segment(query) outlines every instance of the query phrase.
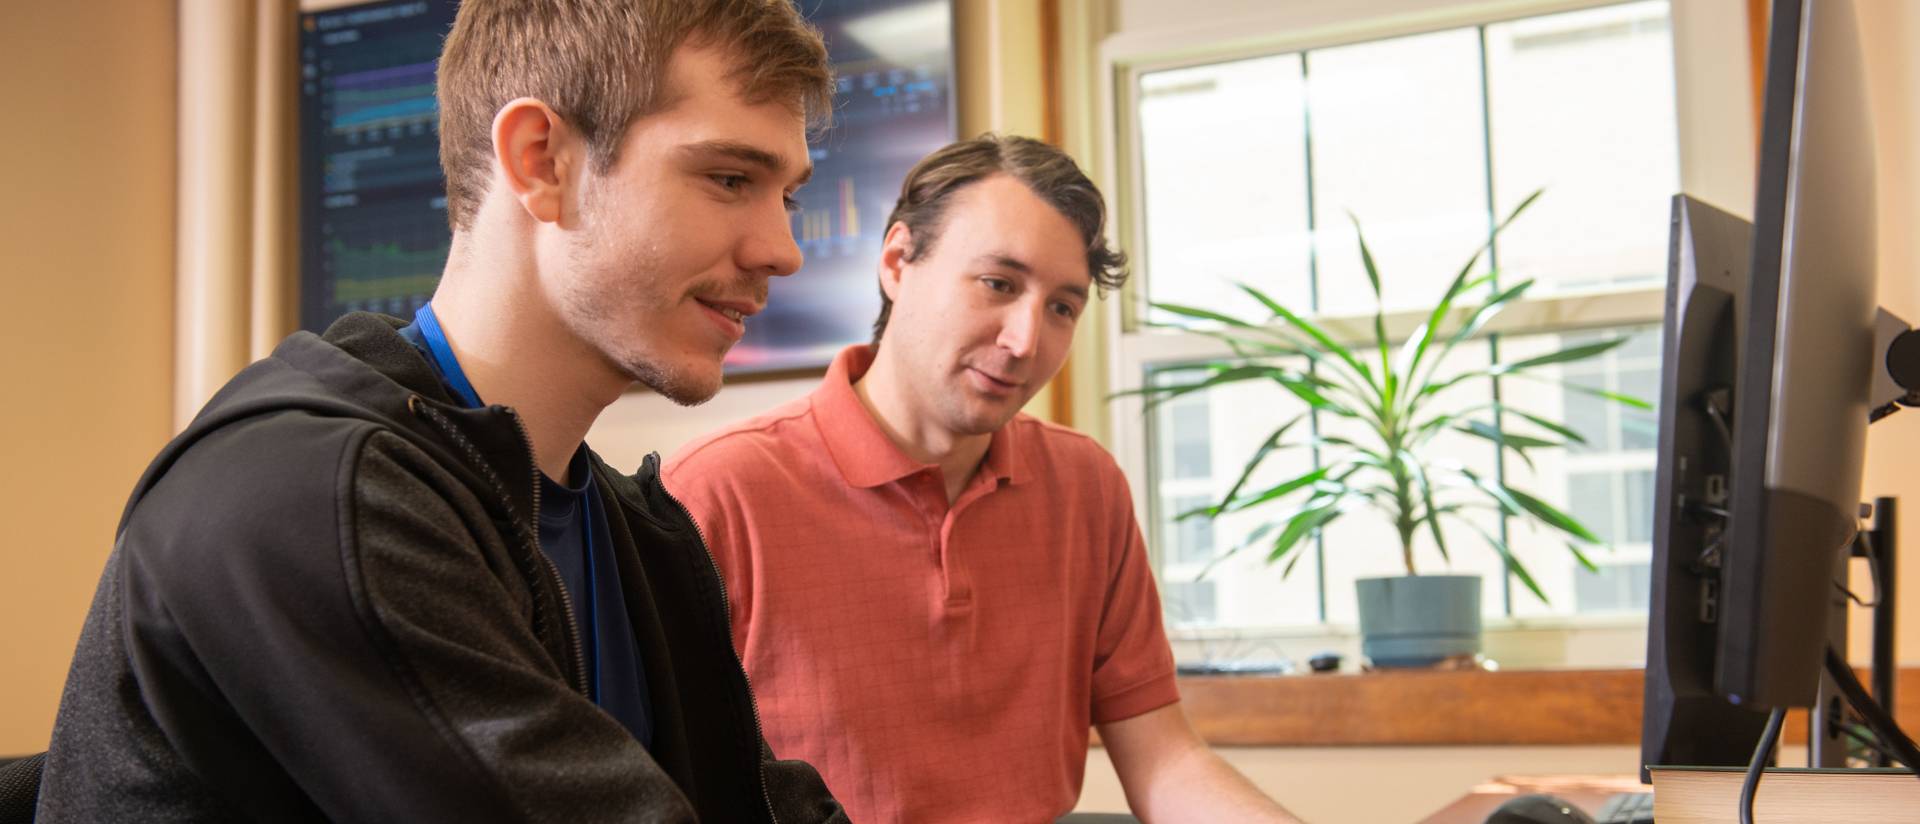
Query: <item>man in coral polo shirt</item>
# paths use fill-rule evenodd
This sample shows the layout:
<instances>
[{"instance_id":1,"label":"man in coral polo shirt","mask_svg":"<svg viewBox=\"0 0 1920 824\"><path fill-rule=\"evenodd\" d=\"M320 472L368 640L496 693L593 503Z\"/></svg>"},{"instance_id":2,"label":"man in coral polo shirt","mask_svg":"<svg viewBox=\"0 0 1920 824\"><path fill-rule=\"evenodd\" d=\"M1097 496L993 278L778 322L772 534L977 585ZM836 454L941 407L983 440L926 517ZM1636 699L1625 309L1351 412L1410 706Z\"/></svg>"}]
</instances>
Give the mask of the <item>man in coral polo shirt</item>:
<instances>
[{"instance_id":1,"label":"man in coral polo shirt","mask_svg":"<svg viewBox=\"0 0 1920 824\"><path fill-rule=\"evenodd\" d=\"M1105 246L1101 194L1066 155L1035 140L988 136L947 146L911 171L889 224L878 274L884 300L873 343L843 350L812 395L688 444L668 466L665 484L692 511L725 574L735 645L745 660L775 753L814 763L854 820L865 822L1049 822L1072 809L1080 792L1091 726L1098 726L1135 813L1150 821L1291 821L1288 815L1205 747L1182 714L1157 594L1125 480L1109 455L1084 435L1017 413L1061 365L1093 287L1116 288L1125 278L1124 257Z\"/></svg>"}]
</instances>

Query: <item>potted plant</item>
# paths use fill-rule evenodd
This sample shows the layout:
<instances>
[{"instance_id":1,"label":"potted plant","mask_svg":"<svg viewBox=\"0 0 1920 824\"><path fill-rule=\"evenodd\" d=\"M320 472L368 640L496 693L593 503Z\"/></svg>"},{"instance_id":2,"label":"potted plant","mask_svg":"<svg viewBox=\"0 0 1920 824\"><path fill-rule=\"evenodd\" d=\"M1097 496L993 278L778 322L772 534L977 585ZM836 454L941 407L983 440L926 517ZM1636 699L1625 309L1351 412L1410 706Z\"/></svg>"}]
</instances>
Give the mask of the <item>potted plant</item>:
<instances>
[{"instance_id":1,"label":"potted plant","mask_svg":"<svg viewBox=\"0 0 1920 824\"><path fill-rule=\"evenodd\" d=\"M1302 435L1301 416L1278 424L1246 461L1237 478L1217 503L1176 515L1213 518L1250 510L1278 513L1207 566L1253 546L1265 551L1268 563L1286 562L1283 575L1291 572L1306 538L1345 515L1368 509L1387 520L1397 533L1404 576L1357 580L1363 654L1377 666L1419 666L1480 651L1479 576L1421 575L1415 565L1414 545L1421 535L1429 535L1442 558L1451 561L1442 521L1464 524L1480 536L1521 583L1544 602L1546 595L1497 530L1490 530L1465 515L1475 508L1538 524L1564 536L1567 549L1587 570L1597 569L1583 549L1603 543L1591 530L1560 509L1486 474L1433 455L1430 445L1444 431L1486 439L1531 465L1530 451L1584 442L1581 435L1560 422L1495 402L1447 409L1448 390L1474 379L1516 375L1599 355L1625 342L1622 337L1522 359L1449 371L1441 366L1447 355L1529 291L1531 279L1500 285L1492 272L1473 273L1486 245L1476 251L1396 354L1386 331L1380 276L1356 218L1359 253L1377 304L1370 338L1351 346L1249 284L1236 284L1270 313L1258 322L1199 307L1157 302L1149 304L1168 313L1213 324L1189 330L1225 342L1233 357L1197 365L1204 377L1122 393L1146 395L1149 409L1174 397L1246 381L1270 381L1318 412L1359 423L1363 436ZM1261 488L1248 489L1255 470L1276 450L1305 443L1321 449L1320 467ZM1640 400L1573 383L1567 387L1644 410L1649 405ZM1536 191L1494 229L1496 236L1540 195ZM1485 289L1485 298L1473 306L1470 295Z\"/></svg>"}]
</instances>

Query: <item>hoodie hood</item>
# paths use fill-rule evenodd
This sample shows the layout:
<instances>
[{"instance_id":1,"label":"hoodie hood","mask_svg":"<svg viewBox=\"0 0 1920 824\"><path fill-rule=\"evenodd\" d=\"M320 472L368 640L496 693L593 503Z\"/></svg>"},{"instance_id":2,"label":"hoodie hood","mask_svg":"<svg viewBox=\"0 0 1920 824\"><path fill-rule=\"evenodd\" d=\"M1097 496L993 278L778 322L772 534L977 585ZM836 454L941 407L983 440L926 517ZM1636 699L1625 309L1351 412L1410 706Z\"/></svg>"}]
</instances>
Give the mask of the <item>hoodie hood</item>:
<instances>
[{"instance_id":1,"label":"hoodie hood","mask_svg":"<svg viewBox=\"0 0 1920 824\"><path fill-rule=\"evenodd\" d=\"M530 444L514 412L503 406L464 409L450 395L425 357L397 331L407 324L399 318L362 312L343 316L319 336L302 330L287 337L270 355L248 366L218 391L179 435L163 448L136 485L121 518L121 529L137 504L181 454L204 437L234 423L264 415L290 413L357 419L380 425L424 451L474 489L490 493L480 498L505 497L505 511L497 514L530 526L538 477Z\"/></svg>"}]
</instances>

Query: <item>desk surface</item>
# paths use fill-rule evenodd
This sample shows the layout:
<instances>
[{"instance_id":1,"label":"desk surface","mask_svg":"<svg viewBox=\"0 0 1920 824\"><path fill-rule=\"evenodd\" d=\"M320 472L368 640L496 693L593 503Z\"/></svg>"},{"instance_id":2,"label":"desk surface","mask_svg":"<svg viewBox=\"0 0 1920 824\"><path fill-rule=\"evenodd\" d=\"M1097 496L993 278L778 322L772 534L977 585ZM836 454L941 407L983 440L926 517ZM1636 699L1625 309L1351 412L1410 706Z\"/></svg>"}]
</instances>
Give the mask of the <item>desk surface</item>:
<instances>
[{"instance_id":1,"label":"desk surface","mask_svg":"<svg viewBox=\"0 0 1920 824\"><path fill-rule=\"evenodd\" d=\"M1608 797L1617 793L1649 792L1651 788L1640 783L1636 776L1563 775L1559 776L1502 776L1473 788L1469 794L1423 820L1420 824L1480 824L1505 801L1519 795L1545 793L1559 797L1579 807L1590 815L1596 815Z\"/></svg>"}]
</instances>

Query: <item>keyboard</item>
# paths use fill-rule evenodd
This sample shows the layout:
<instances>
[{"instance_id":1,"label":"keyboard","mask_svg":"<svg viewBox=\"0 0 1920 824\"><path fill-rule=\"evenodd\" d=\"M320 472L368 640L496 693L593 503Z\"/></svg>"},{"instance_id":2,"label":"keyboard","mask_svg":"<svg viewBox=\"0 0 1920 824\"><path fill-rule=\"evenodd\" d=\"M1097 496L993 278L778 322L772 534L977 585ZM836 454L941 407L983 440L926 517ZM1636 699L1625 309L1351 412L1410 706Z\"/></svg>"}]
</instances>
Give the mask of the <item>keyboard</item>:
<instances>
[{"instance_id":1,"label":"keyboard","mask_svg":"<svg viewBox=\"0 0 1920 824\"><path fill-rule=\"evenodd\" d=\"M1595 817L1596 824L1653 824L1654 820L1653 814L1654 806L1652 793L1618 793L1607 798Z\"/></svg>"}]
</instances>

